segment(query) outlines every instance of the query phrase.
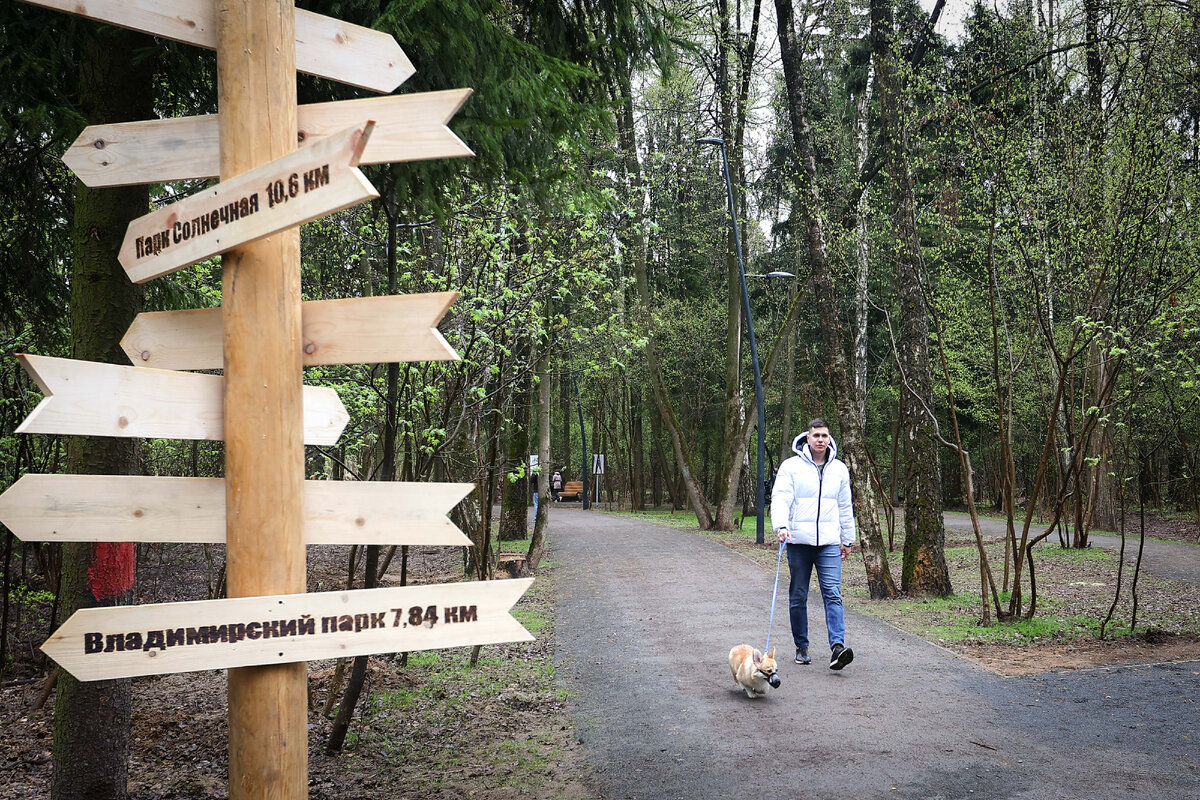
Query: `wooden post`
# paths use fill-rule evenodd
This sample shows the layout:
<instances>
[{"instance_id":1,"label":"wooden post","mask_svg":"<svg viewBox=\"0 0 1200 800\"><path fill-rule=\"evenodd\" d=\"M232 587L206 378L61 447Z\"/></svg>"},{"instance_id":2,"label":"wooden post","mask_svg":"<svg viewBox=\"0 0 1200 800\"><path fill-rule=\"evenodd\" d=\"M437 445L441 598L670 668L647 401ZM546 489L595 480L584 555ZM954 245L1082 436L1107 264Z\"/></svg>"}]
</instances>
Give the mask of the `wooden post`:
<instances>
[{"instance_id":1,"label":"wooden post","mask_svg":"<svg viewBox=\"0 0 1200 800\"><path fill-rule=\"evenodd\" d=\"M230 597L305 592L306 586L302 498L303 482L301 324L299 230L294 228L230 251L223 256L223 334L224 338L227 543L227 578ZM297 131L294 13L292 0L218 0L218 88L221 179L230 178L295 150ZM228 673L230 799L307 798L307 741L306 662L232 669Z\"/></svg>"}]
</instances>

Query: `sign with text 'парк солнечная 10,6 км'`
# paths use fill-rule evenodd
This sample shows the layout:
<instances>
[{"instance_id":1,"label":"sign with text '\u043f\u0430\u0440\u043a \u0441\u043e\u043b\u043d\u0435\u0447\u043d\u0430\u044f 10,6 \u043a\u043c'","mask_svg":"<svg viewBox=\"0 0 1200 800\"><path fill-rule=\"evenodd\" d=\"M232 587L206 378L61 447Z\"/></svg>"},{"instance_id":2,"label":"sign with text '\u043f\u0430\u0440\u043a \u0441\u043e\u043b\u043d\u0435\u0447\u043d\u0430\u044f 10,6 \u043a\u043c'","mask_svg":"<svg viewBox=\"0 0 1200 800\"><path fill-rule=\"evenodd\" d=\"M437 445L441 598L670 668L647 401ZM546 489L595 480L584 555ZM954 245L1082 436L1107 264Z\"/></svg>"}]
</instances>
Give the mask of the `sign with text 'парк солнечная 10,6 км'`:
<instances>
[{"instance_id":1,"label":"sign with text '\u043f\u0430\u0440\u043a \u0441\u043e\u043b\u043d\u0435\u0447\u043d\u0430\u044f 10,6 \u043a\u043c'","mask_svg":"<svg viewBox=\"0 0 1200 800\"><path fill-rule=\"evenodd\" d=\"M354 127L139 218L129 224L118 258L131 280L140 283L159 277L231 249L379 196L377 191L355 166L374 126L369 121L359 128Z\"/></svg>"},{"instance_id":2,"label":"sign with text '\u043f\u0430\u0440\u043a \u0441\u043e\u043b\u043d\u0435\u0447\u043d\u0430\u044f 10,6 \u043a\u043c'","mask_svg":"<svg viewBox=\"0 0 1200 800\"><path fill-rule=\"evenodd\" d=\"M508 612L532 583L532 578L255 597L150 605L85 609L75 612L42 646L43 651L79 680L99 680L157 674L282 663L389 652L411 651L532 640L532 635Z\"/></svg>"}]
</instances>

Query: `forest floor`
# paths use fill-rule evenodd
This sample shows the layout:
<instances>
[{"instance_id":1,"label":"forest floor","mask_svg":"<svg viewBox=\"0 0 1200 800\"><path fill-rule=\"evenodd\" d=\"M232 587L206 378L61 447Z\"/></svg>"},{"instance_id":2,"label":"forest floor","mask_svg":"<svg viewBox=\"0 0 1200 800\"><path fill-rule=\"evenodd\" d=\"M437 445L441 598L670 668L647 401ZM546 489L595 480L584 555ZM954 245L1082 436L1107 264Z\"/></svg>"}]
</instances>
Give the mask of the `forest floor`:
<instances>
[{"instance_id":1,"label":"forest floor","mask_svg":"<svg viewBox=\"0 0 1200 800\"><path fill-rule=\"evenodd\" d=\"M372 658L360 708L341 756L323 751L333 719L323 711L334 680L335 661L310 662L310 797L314 800L394 800L398 798L596 798L593 777L567 711L567 695L554 671L555 573L553 560L544 563L532 590L517 605L513 614L537 636L535 642L483 647L477 666L469 666L470 648ZM1098 638L1096 634L1115 592L1115 555L1098 550L1068 551L1046 547L1038 557L1039 617L992 635L974 623L981 602L966 587L979 583L974 541L959 531L949 531L946 549L958 595L949 601L869 601L861 568L846 570L847 603L1007 676L1057 669L1200 659L1200 606L1195 587L1144 573L1139 577L1138 635ZM227 796L227 733L224 672L209 671L135 679L129 793L134 800L203 799ZM35 649L48 630L49 606L34 592L23 607L19 630L9 631L16 652L0 690L0 770L0 800L30 800L49 796L54 698L36 708L48 666ZM151 545L140 551L137 603L206 598L222 553L187 545ZM411 548L410 583L450 582L462 579L462 555L456 548ZM343 587L349 548L309 548L310 592ZM777 546L756 544L743 531L732 534L706 534L773 570ZM1169 540L1196 542L1194 523L1154 518L1148 524L1147 535ZM1126 633L1131 611L1127 577L1107 632ZM695 530L691 515L657 513L652 521ZM398 556L384 585L398 583ZM1002 565L1002 553L992 543L990 559ZM892 567L898 572L899 539Z\"/></svg>"},{"instance_id":2,"label":"forest floor","mask_svg":"<svg viewBox=\"0 0 1200 800\"><path fill-rule=\"evenodd\" d=\"M359 707L340 756L324 752L337 706L324 713L336 669L336 661L309 661L309 775L311 800L396 800L400 798L584 798L592 796L566 713L564 692L556 684L553 663L554 578L547 568L513 610L515 615L536 637L534 642L482 647L476 666L470 666L471 647L371 658ZM131 800L204 800L228 797L226 673L213 670L134 679L129 787ZM36 642L45 637L45 608L37 630L25 630L17 664L5 673L0 700L0 794L0 800L32 800L50 797L54 697L36 709L48 666L34 655ZM200 546L154 545L140 553L137 603L205 598L214 576ZM409 583L443 583L463 580L460 548L410 548ZM309 547L309 591L328 591L344 586L349 548ZM383 585L398 585L400 558L396 556Z\"/></svg>"}]
</instances>

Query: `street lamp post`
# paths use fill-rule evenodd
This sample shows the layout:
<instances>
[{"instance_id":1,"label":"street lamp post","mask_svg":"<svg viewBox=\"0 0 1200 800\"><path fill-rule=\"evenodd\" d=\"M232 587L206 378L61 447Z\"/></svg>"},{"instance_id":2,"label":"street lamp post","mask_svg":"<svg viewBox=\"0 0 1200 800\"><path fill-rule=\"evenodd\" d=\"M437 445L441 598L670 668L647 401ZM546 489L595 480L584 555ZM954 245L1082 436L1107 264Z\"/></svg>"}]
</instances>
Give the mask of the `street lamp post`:
<instances>
[{"instance_id":1,"label":"street lamp post","mask_svg":"<svg viewBox=\"0 0 1200 800\"><path fill-rule=\"evenodd\" d=\"M717 137L701 137L696 143L719 145L721 152L736 253L740 272L744 311L753 366L757 411L758 445L756 495L756 543L764 544L765 480L765 414L761 370L749 301L748 289L739 232L737 215L729 167L725 140Z\"/></svg>"}]
</instances>

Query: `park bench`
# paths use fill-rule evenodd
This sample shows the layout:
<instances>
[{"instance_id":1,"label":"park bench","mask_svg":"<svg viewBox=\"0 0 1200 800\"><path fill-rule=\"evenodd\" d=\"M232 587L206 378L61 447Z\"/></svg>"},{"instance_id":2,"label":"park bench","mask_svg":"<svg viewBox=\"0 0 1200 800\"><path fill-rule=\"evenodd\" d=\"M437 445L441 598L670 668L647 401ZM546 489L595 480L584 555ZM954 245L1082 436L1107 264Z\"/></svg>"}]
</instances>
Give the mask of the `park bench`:
<instances>
[{"instance_id":1,"label":"park bench","mask_svg":"<svg viewBox=\"0 0 1200 800\"><path fill-rule=\"evenodd\" d=\"M583 481L568 481L560 491L558 497L559 501L568 500L581 500L583 492Z\"/></svg>"}]
</instances>

